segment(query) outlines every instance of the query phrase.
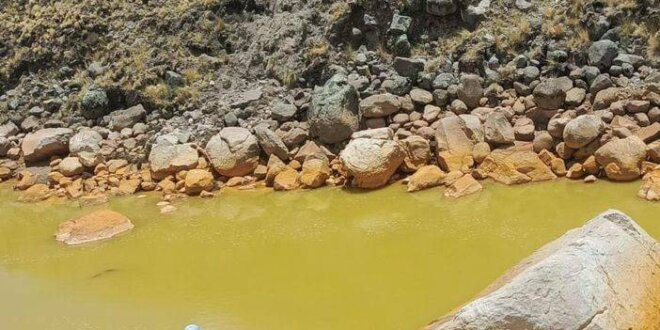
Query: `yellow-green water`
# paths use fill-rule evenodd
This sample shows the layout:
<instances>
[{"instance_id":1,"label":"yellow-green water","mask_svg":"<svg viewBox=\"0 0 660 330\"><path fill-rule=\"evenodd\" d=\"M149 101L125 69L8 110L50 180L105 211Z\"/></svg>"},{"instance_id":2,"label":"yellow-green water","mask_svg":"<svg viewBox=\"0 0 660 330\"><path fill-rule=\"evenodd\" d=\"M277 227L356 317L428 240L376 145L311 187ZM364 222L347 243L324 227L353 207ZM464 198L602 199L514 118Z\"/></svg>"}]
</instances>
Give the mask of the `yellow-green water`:
<instances>
[{"instance_id":1,"label":"yellow-green water","mask_svg":"<svg viewBox=\"0 0 660 330\"><path fill-rule=\"evenodd\" d=\"M0 329L181 329L188 323L197 323L206 330L303 329L417 329L473 297L503 272L538 248L608 208L617 208L634 217L653 237L660 238L660 204L641 201L635 195L640 183L618 184L600 182L593 185L564 181L552 183L512 187L489 184L484 192L458 201L443 198L441 188L408 195L400 185L368 193L353 193L335 189L281 193L262 191L226 191L213 200L190 199L177 203L178 210L172 215L160 215L157 207L158 195L117 199L107 206L130 217L136 226L133 231L116 239L79 247L69 247L56 243L52 236L58 223L92 210L65 205L15 203L16 195L7 189L0 189Z\"/></svg>"}]
</instances>

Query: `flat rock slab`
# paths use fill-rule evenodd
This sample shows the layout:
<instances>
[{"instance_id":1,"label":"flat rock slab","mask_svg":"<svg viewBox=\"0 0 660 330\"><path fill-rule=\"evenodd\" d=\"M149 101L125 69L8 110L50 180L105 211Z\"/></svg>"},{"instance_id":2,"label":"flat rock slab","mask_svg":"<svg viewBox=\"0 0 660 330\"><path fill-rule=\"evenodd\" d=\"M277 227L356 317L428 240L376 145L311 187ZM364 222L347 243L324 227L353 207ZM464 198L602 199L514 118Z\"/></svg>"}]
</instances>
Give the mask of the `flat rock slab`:
<instances>
[{"instance_id":1,"label":"flat rock slab","mask_svg":"<svg viewBox=\"0 0 660 330\"><path fill-rule=\"evenodd\" d=\"M108 210L99 210L76 219L70 220L60 224L56 233L56 240L69 245L76 245L111 238L121 233L131 230L134 226L130 220L122 214Z\"/></svg>"},{"instance_id":2,"label":"flat rock slab","mask_svg":"<svg viewBox=\"0 0 660 330\"><path fill-rule=\"evenodd\" d=\"M550 243L516 266L487 289L485 293L456 312L429 325L426 330L473 329L544 329L548 330L573 329L656 329L660 322L660 244L650 236L630 218L621 212L610 210L594 218L581 228L570 231L557 240Z\"/></svg>"}]
</instances>

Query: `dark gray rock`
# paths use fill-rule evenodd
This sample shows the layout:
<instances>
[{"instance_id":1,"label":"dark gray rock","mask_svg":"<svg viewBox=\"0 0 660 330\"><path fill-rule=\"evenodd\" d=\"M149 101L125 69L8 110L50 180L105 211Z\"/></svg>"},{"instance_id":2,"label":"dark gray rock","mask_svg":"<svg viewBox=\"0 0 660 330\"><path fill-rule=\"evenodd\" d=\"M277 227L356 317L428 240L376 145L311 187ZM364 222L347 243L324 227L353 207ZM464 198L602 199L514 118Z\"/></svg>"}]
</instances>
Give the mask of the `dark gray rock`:
<instances>
[{"instance_id":1,"label":"dark gray rock","mask_svg":"<svg viewBox=\"0 0 660 330\"><path fill-rule=\"evenodd\" d=\"M110 114L110 122L109 124L110 128L116 131L120 131L125 128L131 128L137 123L143 120L146 116L146 111L142 105L137 105L127 109L115 111Z\"/></svg>"},{"instance_id":2,"label":"dark gray rock","mask_svg":"<svg viewBox=\"0 0 660 330\"><path fill-rule=\"evenodd\" d=\"M431 15L438 16L446 16L455 13L458 7L454 0L426 0L426 12Z\"/></svg>"},{"instance_id":3,"label":"dark gray rock","mask_svg":"<svg viewBox=\"0 0 660 330\"><path fill-rule=\"evenodd\" d=\"M310 126L311 133L319 138L320 142L331 144L337 143L350 138L351 134L359 129L360 118L359 111L359 97L357 92L354 87L348 84L346 76L342 74L337 74L326 82L324 86L315 88L312 99L312 105L308 112L308 122Z\"/></svg>"},{"instance_id":4,"label":"dark gray rock","mask_svg":"<svg viewBox=\"0 0 660 330\"><path fill-rule=\"evenodd\" d=\"M280 122L285 122L291 120L296 114L298 109L295 105L282 102L278 102L274 104L271 110L271 117L276 120Z\"/></svg>"},{"instance_id":5,"label":"dark gray rock","mask_svg":"<svg viewBox=\"0 0 660 330\"><path fill-rule=\"evenodd\" d=\"M274 155L284 161L289 160L289 152L287 147L280 136L268 128L262 125L255 127L255 134L257 138L259 145L264 152L269 156Z\"/></svg>"},{"instance_id":6,"label":"dark gray rock","mask_svg":"<svg viewBox=\"0 0 660 330\"><path fill-rule=\"evenodd\" d=\"M109 100L107 95L105 91L98 88L94 88L87 91L84 95L81 101L81 109L83 117L87 119L95 119L100 118L106 115L109 111Z\"/></svg>"},{"instance_id":7,"label":"dark gray rock","mask_svg":"<svg viewBox=\"0 0 660 330\"><path fill-rule=\"evenodd\" d=\"M419 59L413 59L405 57L396 57L393 66L396 72L402 76L406 77L414 81L416 81L419 73L424 70L424 61Z\"/></svg>"},{"instance_id":8,"label":"dark gray rock","mask_svg":"<svg viewBox=\"0 0 660 330\"><path fill-rule=\"evenodd\" d=\"M534 89L533 93L535 102L538 107L549 110L553 110L561 108L563 106L566 94L562 89L560 85L554 79L549 79L538 84Z\"/></svg>"},{"instance_id":9,"label":"dark gray rock","mask_svg":"<svg viewBox=\"0 0 660 330\"><path fill-rule=\"evenodd\" d=\"M610 40L601 40L595 42L589 47L588 52L588 61L590 65L597 66L603 69L608 69L612 65L613 61L617 56L619 52L618 47L616 43Z\"/></svg>"},{"instance_id":10,"label":"dark gray rock","mask_svg":"<svg viewBox=\"0 0 660 330\"><path fill-rule=\"evenodd\" d=\"M465 103L469 108L474 108L479 106L479 102L483 94L483 89L481 85L481 78L476 75L464 75L461 79L461 84L459 85L458 94L459 99Z\"/></svg>"}]
</instances>

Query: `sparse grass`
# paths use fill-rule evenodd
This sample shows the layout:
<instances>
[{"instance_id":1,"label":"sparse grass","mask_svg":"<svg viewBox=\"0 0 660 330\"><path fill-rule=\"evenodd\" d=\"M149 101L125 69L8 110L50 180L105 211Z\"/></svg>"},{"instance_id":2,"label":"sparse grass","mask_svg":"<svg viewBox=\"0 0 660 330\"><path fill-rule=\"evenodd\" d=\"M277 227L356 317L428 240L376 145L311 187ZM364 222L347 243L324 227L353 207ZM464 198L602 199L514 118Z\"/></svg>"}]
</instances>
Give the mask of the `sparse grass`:
<instances>
[{"instance_id":1,"label":"sparse grass","mask_svg":"<svg viewBox=\"0 0 660 330\"><path fill-rule=\"evenodd\" d=\"M332 4L329 10L329 14L331 15L333 21L335 22L339 20L349 13L351 9L350 4L348 4L345 0L341 0Z\"/></svg>"},{"instance_id":2,"label":"sparse grass","mask_svg":"<svg viewBox=\"0 0 660 330\"><path fill-rule=\"evenodd\" d=\"M660 31L657 31L656 33L650 36L648 41L647 56L651 58L656 60L660 60Z\"/></svg>"},{"instance_id":3,"label":"sparse grass","mask_svg":"<svg viewBox=\"0 0 660 330\"><path fill-rule=\"evenodd\" d=\"M353 46L349 44L345 47L344 52L345 55L347 60L351 61L355 59L356 57L356 51L353 47Z\"/></svg>"},{"instance_id":4,"label":"sparse grass","mask_svg":"<svg viewBox=\"0 0 660 330\"><path fill-rule=\"evenodd\" d=\"M108 68L104 74L92 80L101 87L110 87L123 93L139 93L146 99L163 98L163 87L158 87L168 69L181 72L190 83L210 78L198 73L210 71L223 63L208 64L197 55L203 53L215 58L223 58L226 24L217 14L224 0L134 1L112 0L99 1L61 0L56 2L40 1L16 1L4 2L0 11L0 41L7 51L0 55L0 79L5 86L13 86L29 67L31 74L38 71L52 78L60 78L56 69L65 64L73 67L75 72L85 72L84 68L93 62L99 62ZM164 104L171 104L176 96L174 92L168 92ZM124 23L128 21L143 23L131 28ZM184 92L180 92L195 98L195 93Z\"/></svg>"},{"instance_id":5,"label":"sparse grass","mask_svg":"<svg viewBox=\"0 0 660 330\"><path fill-rule=\"evenodd\" d=\"M192 84L202 78L202 76L196 68L190 68L182 71L182 75L186 80L188 84Z\"/></svg>"},{"instance_id":6,"label":"sparse grass","mask_svg":"<svg viewBox=\"0 0 660 330\"><path fill-rule=\"evenodd\" d=\"M377 56L381 59L389 62L393 60L393 56L385 47L381 45L376 51Z\"/></svg>"},{"instance_id":7,"label":"sparse grass","mask_svg":"<svg viewBox=\"0 0 660 330\"><path fill-rule=\"evenodd\" d=\"M571 50L577 51L586 48L590 43L590 38L589 34L587 30L583 28L580 28L572 34L567 40L567 47Z\"/></svg>"},{"instance_id":8,"label":"sparse grass","mask_svg":"<svg viewBox=\"0 0 660 330\"><path fill-rule=\"evenodd\" d=\"M175 89L174 104L179 105L183 105L190 100L194 100L198 99L200 95L199 90L194 87L190 86L186 86Z\"/></svg>"},{"instance_id":9,"label":"sparse grass","mask_svg":"<svg viewBox=\"0 0 660 330\"><path fill-rule=\"evenodd\" d=\"M168 106L169 102L170 94L170 90L168 86L163 83L159 83L161 84L147 86L144 90L143 94L148 101L157 107L164 108Z\"/></svg>"},{"instance_id":10,"label":"sparse grass","mask_svg":"<svg viewBox=\"0 0 660 330\"><path fill-rule=\"evenodd\" d=\"M321 41L316 41L312 43L311 47L308 49L307 56L308 59L311 60L321 57L325 57L328 54L329 50L329 44L324 40L319 40Z\"/></svg>"}]
</instances>

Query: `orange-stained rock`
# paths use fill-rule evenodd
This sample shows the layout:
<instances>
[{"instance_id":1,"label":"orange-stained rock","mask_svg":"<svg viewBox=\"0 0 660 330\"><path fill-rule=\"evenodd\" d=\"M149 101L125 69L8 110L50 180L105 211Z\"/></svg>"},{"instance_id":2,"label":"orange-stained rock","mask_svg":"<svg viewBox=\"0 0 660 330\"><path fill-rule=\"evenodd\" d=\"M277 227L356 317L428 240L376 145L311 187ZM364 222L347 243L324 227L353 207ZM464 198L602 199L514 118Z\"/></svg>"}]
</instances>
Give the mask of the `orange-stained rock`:
<instances>
[{"instance_id":1,"label":"orange-stained rock","mask_svg":"<svg viewBox=\"0 0 660 330\"><path fill-rule=\"evenodd\" d=\"M444 194L447 197L454 198L458 198L462 197L479 192L483 189L482 185L477 181L470 175L466 174L448 187Z\"/></svg>"},{"instance_id":2,"label":"orange-stained rock","mask_svg":"<svg viewBox=\"0 0 660 330\"><path fill-rule=\"evenodd\" d=\"M330 169L327 158L324 156L319 156L309 155L303 164L302 171L299 180L303 187L308 188L318 188L324 185L326 181L330 176Z\"/></svg>"},{"instance_id":3,"label":"orange-stained rock","mask_svg":"<svg viewBox=\"0 0 660 330\"><path fill-rule=\"evenodd\" d=\"M274 190L279 191L288 191L297 189L300 187L299 176L298 172L291 168L286 168L277 175L274 180L273 186Z\"/></svg>"},{"instance_id":4,"label":"orange-stained rock","mask_svg":"<svg viewBox=\"0 0 660 330\"><path fill-rule=\"evenodd\" d=\"M581 179L585 174L584 168L583 168L582 164L578 163L574 163L568 170L566 176L567 178L577 180L577 179Z\"/></svg>"},{"instance_id":5,"label":"orange-stained rock","mask_svg":"<svg viewBox=\"0 0 660 330\"><path fill-rule=\"evenodd\" d=\"M108 202L109 198L104 194L99 192L95 192L93 193L84 195L78 199L78 202L81 207L91 206L103 204Z\"/></svg>"},{"instance_id":6,"label":"orange-stained rock","mask_svg":"<svg viewBox=\"0 0 660 330\"><path fill-rule=\"evenodd\" d=\"M588 173L594 175L598 174L598 173L600 169L595 157L595 156L591 155L593 156L588 157L582 164L584 170Z\"/></svg>"},{"instance_id":7,"label":"orange-stained rock","mask_svg":"<svg viewBox=\"0 0 660 330\"><path fill-rule=\"evenodd\" d=\"M514 148L494 150L483 162L480 167L489 177L497 181L508 185L525 183L531 181L536 182L556 179L557 177L538 155L532 151L521 148L518 149Z\"/></svg>"},{"instance_id":8,"label":"orange-stained rock","mask_svg":"<svg viewBox=\"0 0 660 330\"><path fill-rule=\"evenodd\" d=\"M119 234L134 228L134 226L128 218L121 214L110 210L100 210L72 220L60 224L56 233L56 240L69 245L75 245L111 238Z\"/></svg>"},{"instance_id":9,"label":"orange-stained rock","mask_svg":"<svg viewBox=\"0 0 660 330\"><path fill-rule=\"evenodd\" d=\"M641 162L645 160L646 156L646 146L642 140L635 136L631 136L624 139L612 140L601 147L596 151L595 156L597 163L603 167L609 179L615 181L630 181L639 178L641 174Z\"/></svg>"},{"instance_id":10,"label":"orange-stained rock","mask_svg":"<svg viewBox=\"0 0 660 330\"><path fill-rule=\"evenodd\" d=\"M531 178L519 172L512 166L504 162L496 160L496 159L488 155L484 160L479 168L486 175L496 181L508 185L521 184L530 182Z\"/></svg>"},{"instance_id":11,"label":"orange-stained rock","mask_svg":"<svg viewBox=\"0 0 660 330\"><path fill-rule=\"evenodd\" d=\"M25 190L19 197L19 201L29 203L42 201L48 199L50 196L50 191L48 186L44 184L35 184Z\"/></svg>"},{"instance_id":12,"label":"orange-stained rock","mask_svg":"<svg viewBox=\"0 0 660 330\"><path fill-rule=\"evenodd\" d=\"M15 185L15 189L21 190L25 190L32 186L36 184L37 179L38 178L29 171L25 170L18 172L19 179L18 183Z\"/></svg>"},{"instance_id":13,"label":"orange-stained rock","mask_svg":"<svg viewBox=\"0 0 660 330\"><path fill-rule=\"evenodd\" d=\"M431 154L431 148L427 139L417 135L413 135L400 141L403 148L406 154L404 161L401 167L404 172L413 173L427 164Z\"/></svg>"},{"instance_id":14,"label":"orange-stained rock","mask_svg":"<svg viewBox=\"0 0 660 330\"><path fill-rule=\"evenodd\" d=\"M651 172L647 173L644 177L642 185L638 193L638 196L647 200L652 201L660 201L660 166L657 166L656 169Z\"/></svg>"},{"instance_id":15,"label":"orange-stained rock","mask_svg":"<svg viewBox=\"0 0 660 330\"><path fill-rule=\"evenodd\" d=\"M70 199L75 199L73 200L80 198L83 194L83 184L82 179L77 179L66 185L65 188L66 196Z\"/></svg>"},{"instance_id":16,"label":"orange-stained rock","mask_svg":"<svg viewBox=\"0 0 660 330\"><path fill-rule=\"evenodd\" d=\"M127 180L122 180L119 184L118 188L115 193L116 196L125 196L135 194L139 189L141 184L141 180L139 179L125 179Z\"/></svg>"},{"instance_id":17,"label":"orange-stained rock","mask_svg":"<svg viewBox=\"0 0 660 330\"><path fill-rule=\"evenodd\" d=\"M186 174L185 183L185 190L187 194L191 195L195 195L200 193L203 191L211 191L214 187L214 178L211 172L203 169L192 169Z\"/></svg>"},{"instance_id":18,"label":"orange-stained rock","mask_svg":"<svg viewBox=\"0 0 660 330\"><path fill-rule=\"evenodd\" d=\"M446 174L438 166L432 165L428 165L421 168L411 176L408 179L407 192L414 192L439 186L443 184Z\"/></svg>"},{"instance_id":19,"label":"orange-stained rock","mask_svg":"<svg viewBox=\"0 0 660 330\"><path fill-rule=\"evenodd\" d=\"M470 155L453 153L449 151L442 151L437 154L438 165L444 170L449 172L453 171L457 171L468 172L474 165L474 160L471 154Z\"/></svg>"}]
</instances>

